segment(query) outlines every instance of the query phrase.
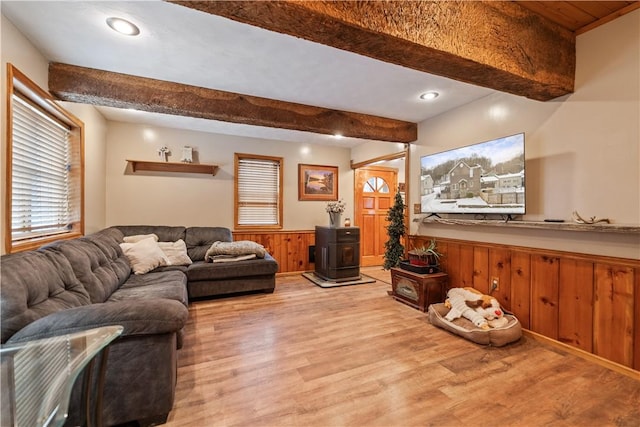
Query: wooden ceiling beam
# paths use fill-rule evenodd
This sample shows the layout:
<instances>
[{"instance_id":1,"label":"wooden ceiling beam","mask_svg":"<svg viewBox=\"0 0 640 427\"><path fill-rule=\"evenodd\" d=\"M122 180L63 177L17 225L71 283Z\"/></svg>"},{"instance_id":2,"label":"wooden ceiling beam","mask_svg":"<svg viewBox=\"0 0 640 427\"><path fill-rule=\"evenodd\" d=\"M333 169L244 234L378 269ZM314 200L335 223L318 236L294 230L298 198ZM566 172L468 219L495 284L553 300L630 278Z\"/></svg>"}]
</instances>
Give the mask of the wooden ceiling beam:
<instances>
[{"instance_id":1,"label":"wooden ceiling beam","mask_svg":"<svg viewBox=\"0 0 640 427\"><path fill-rule=\"evenodd\" d=\"M49 91L61 100L103 106L134 109L146 111L252 125L287 129L331 135L338 134L342 136L392 142L410 143L417 139L417 124L388 118L305 105L164 81L59 63L49 63Z\"/></svg>"},{"instance_id":2,"label":"wooden ceiling beam","mask_svg":"<svg viewBox=\"0 0 640 427\"><path fill-rule=\"evenodd\" d=\"M573 92L575 68L575 34L513 2L447 1L254 1L171 1L170 2L259 27L308 40L429 73L505 92L545 101Z\"/></svg>"}]
</instances>

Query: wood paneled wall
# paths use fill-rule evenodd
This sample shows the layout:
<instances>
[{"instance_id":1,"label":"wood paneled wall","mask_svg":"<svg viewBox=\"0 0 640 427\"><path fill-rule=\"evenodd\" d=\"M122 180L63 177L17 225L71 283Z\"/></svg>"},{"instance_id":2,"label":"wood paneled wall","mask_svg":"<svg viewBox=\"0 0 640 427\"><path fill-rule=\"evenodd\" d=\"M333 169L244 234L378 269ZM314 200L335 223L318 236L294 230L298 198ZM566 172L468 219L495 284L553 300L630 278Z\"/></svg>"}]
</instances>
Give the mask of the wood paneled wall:
<instances>
[{"instance_id":1,"label":"wood paneled wall","mask_svg":"<svg viewBox=\"0 0 640 427\"><path fill-rule=\"evenodd\" d=\"M489 294L493 279L497 277L499 287L492 293L506 309L514 313L524 327L545 336L631 368L640 370L640 260L635 260L511 246L437 238L438 248L444 255L441 259L442 269L448 273L450 286L470 286ZM412 248L429 242L429 236L410 236Z\"/></svg>"},{"instance_id":2,"label":"wood paneled wall","mask_svg":"<svg viewBox=\"0 0 640 427\"><path fill-rule=\"evenodd\" d=\"M315 230L306 230L304 231L271 231L247 233L243 232L233 232L234 240L250 240L262 244L271 255L278 261L279 267L278 273L301 272L314 270L314 264L309 262L308 247L315 244Z\"/></svg>"},{"instance_id":3,"label":"wood paneled wall","mask_svg":"<svg viewBox=\"0 0 640 427\"><path fill-rule=\"evenodd\" d=\"M498 280L498 288L492 293L506 309L514 313L525 328L545 336L640 371L640 260L618 258L450 239L438 238L438 248L445 255L441 259L442 269L448 273L450 286L470 286L489 294L493 278ZM279 263L279 273L292 273L314 270L314 264L309 262L309 246L315 245L315 232L311 230L298 231L234 232L234 240L251 240L262 244ZM409 247L421 246L431 239L426 236L409 236Z\"/></svg>"}]
</instances>

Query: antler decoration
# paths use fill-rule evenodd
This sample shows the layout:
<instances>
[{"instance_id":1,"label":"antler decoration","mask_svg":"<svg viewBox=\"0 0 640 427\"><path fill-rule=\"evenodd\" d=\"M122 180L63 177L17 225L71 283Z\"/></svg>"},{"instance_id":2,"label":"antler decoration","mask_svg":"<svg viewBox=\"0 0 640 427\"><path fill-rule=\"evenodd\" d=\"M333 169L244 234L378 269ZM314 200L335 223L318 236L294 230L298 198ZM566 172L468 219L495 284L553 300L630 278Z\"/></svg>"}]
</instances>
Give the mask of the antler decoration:
<instances>
[{"instance_id":1,"label":"antler decoration","mask_svg":"<svg viewBox=\"0 0 640 427\"><path fill-rule=\"evenodd\" d=\"M594 216L589 219L588 220L581 217L577 211L573 211L573 216L574 222L582 224L595 224L601 222L608 223L606 224L610 223L610 220L606 218L598 219Z\"/></svg>"}]
</instances>

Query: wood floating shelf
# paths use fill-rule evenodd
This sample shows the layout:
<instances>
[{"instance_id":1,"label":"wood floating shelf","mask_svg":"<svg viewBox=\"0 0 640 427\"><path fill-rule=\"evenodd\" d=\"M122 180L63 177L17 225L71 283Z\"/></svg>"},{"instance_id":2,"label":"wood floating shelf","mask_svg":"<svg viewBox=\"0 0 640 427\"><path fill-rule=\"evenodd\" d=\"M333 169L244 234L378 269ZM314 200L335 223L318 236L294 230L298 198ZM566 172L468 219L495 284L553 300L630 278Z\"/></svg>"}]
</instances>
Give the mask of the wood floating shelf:
<instances>
[{"instance_id":1,"label":"wood floating shelf","mask_svg":"<svg viewBox=\"0 0 640 427\"><path fill-rule=\"evenodd\" d=\"M633 225L611 224L602 223L592 224L583 224L571 222L554 222L534 221L512 220L509 221L501 220L456 219L427 217L421 218L414 218L414 222L418 222L426 224L432 223L452 225L460 225L471 226L469 225L515 228L540 229L545 229L569 231L577 231L636 234L640 234L640 226Z\"/></svg>"},{"instance_id":2,"label":"wood floating shelf","mask_svg":"<svg viewBox=\"0 0 640 427\"><path fill-rule=\"evenodd\" d=\"M131 166L134 173L137 171L154 171L161 172L184 173L195 173L216 175L218 169L218 165L187 163L165 162L159 162L135 160L126 160Z\"/></svg>"}]
</instances>

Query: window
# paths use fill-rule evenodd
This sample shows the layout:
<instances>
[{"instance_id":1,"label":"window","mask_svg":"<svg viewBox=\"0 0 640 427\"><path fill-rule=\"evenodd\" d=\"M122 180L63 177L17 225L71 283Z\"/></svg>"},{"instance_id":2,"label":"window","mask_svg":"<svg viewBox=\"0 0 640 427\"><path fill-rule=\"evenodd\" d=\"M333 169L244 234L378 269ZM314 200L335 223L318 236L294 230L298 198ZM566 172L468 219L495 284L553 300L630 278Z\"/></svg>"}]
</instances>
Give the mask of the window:
<instances>
[{"instance_id":1,"label":"window","mask_svg":"<svg viewBox=\"0 0 640 427\"><path fill-rule=\"evenodd\" d=\"M5 240L7 252L15 252L34 248L55 240L81 236L84 232L83 191L83 123L60 107L49 94L40 88L9 63L7 67L8 95L7 122L8 131L7 146L7 173L6 186L7 202Z\"/></svg>"},{"instance_id":2,"label":"window","mask_svg":"<svg viewBox=\"0 0 640 427\"><path fill-rule=\"evenodd\" d=\"M235 153L235 226L239 228L282 228L282 170L283 158Z\"/></svg>"},{"instance_id":3,"label":"window","mask_svg":"<svg viewBox=\"0 0 640 427\"><path fill-rule=\"evenodd\" d=\"M364 186L363 192L368 193L375 192L384 193L389 193L389 186L383 178L379 177L372 177L367 180Z\"/></svg>"}]
</instances>

